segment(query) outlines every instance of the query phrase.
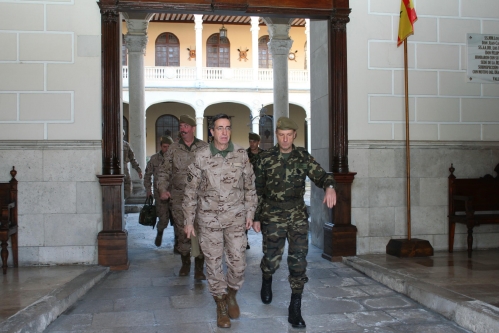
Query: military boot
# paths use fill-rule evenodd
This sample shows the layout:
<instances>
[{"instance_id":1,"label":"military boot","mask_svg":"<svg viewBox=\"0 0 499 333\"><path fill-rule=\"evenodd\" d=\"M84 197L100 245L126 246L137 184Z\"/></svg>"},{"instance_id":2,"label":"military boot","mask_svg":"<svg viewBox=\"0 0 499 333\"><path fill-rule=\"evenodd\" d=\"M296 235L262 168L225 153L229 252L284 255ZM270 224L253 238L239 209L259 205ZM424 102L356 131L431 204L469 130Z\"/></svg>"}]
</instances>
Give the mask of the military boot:
<instances>
[{"instance_id":1,"label":"military boot","mask_svg":"<svg viewBox=\"0 0 499 333\"><path fill-rule=\"evenodd\" d=\"M223 295L219 296L213 296L215 301L217 305L217 326L221 328L230 328L231 324L230 319L228 315L227 304L226 295Z\"/></svg>"},{"instance_id":2,"label":"military boot","mask_svg":"<svg viewBox=\"0 0 499 333\"><path fill-rule=\"evenodd\" d=\"M190 272L191 262L190 255L181 255L182 265L182 266L179 272L179 276L188 276Z\"/></svg>"},{"instance_id":3,"label":"military boot","mask_svg":"<svg viewBox=\"0 0 499 333\"><path fill-rule=\"evenodd\" d=\"M228 308L228 314L231 319L235 319L239 318L240 314L240 310L238 305L236 299L237 290L233 289L229 287L228 290L227 300Z\"/></svg>"},{"instance_id":4,"label":"military boot","mask_svg":"<svg viewBox=\"0 0 499 333\"><path fill-rule=\"evenodd\" d=\"M269 279L266 279L263 275L262 278L261 297L262 302L265 304L270 304L272 301L272 277L271 275Z\"/></svg>"},{"instance_id":5,"label":"military boot","mask_svg":"<svg viewBox=\"0 0 499 333\"><path fill-rule=\"evenodd\" d=\"M157 234L157 236L156 236L154 244L158 247L160 247L162 243L163 233L163 231L159 231L158 229Z\"/></svg>"},{"instance_id":6,"label":"military boot","mask_svg":"<svg viewBox=\"0 0 499 333\"><path fill-rule=\"evenodd\" d=\"M291 297L291 301L288 310L288 321L292 326L294 328L305 328L306 326L301 314L301 304L302 294L292 293Z\"/></svg>"},{"instance_id":7,"label":"military boot","mask_svg":"<svg viewBox=\"0 0 499 333\"><path fill-rule=\"evenodd\" d=\"M206 280L206 277L204 273L203 274L204 261L205 261L203 256L202 258L196 257L195 260L195 270L194 279L199 280Z\"/></svg>"}]
</instances>

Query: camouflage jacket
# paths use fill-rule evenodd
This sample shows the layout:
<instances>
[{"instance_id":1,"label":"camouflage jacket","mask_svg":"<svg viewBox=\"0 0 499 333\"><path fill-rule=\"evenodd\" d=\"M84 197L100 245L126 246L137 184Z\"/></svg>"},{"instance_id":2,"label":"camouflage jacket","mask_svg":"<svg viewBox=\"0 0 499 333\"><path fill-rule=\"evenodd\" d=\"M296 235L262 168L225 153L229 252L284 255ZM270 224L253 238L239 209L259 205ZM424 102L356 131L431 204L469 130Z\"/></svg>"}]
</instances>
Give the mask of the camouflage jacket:
<instances>
[{"instance_id":1,"label":"camouflage jacket","mask_svg":"<svg viewBox=\"0 0 499 333\"><path fill-rule=\"evenodd\" d=\"M160 166L158 173L158 179L157 186L160 193L167 191L169 191L171 195L171 200L173 204L181 204L183 199L184 189L186 184L187 168L194 160L195 152L209 144L196 138L195 139L191 146L187 147L182 140L171 144L167 152L164 157L164 161Z\"/></svg>"},{"instance_id":2,"label":"camouflage jacket","mask_svg":"<svg viewBox=\"0 0 499 333\"><path fill-rule=\"evenodd\" d=\"M125 171L128 171L128 163L130 162L133 169L134 169L139 173L143 172L142 171L136 159L135 159L133 151L130 146L128 142L123 140L123 153L124 165Z\"/></svg>"},{"instance_id":3,"label":"camouflage jacket","mask_svg":"<svg viewBox=\"0 0 499 333\"><path fill-rule=\"evenodd\" d=\"M257 204L257 198L254 183L254 173L245 149L233 143L234 150L229 152L225 158L218 153L213 156L209 146L196 152L195 161L189 167L189 172L182 207L185 219L185 224L193 224L195 219L199 225L212 228L224 228L236 224L244 224L247 218L253 219Z\"/></svg>"},{"instance_id":4,"label":"camouflage jacket","mask_svg":"<svg viewBox=\"0 0 499 333\"><path fill-rule=\"evenodd\" d=\"M247 148L246 150L251 163L252 163L253 167L255 167L256 159L257 161L257 156L264 151L263 149L259 148L258 147L258 152L257 154L253 154L251 151L251 148Z\"/></svg>"},{"instance_id":5,"label":"camouflage jacket","mask_svg":"<svg viewBox=\"0 0 499 333\"><path fill-rule=\"evenodd\" d=\"M255 171L255 185L258 197L258 207L255 216L255 221L259 221L264 202L285 203L289 204L290 208L303 205L305 189L305 181L307 176L313 181L315 185L321 188L326 188L330 185L335 185L336 183L332 175L328 175L325 171L304 148L294 146L287 160L284 160L277 145L258 155Z\"/></svg>"},{"instance_id":6,"label":"camouflage jacket","mask_svg":"<svg viewBox=\"0 0 499 333\"><path fill-rule=\"evenodd\" d=\"M159 153L152 155L146 167L144 177L144 186L147 191L152 191L152 186L154 181L154 191L158 190L157 189L159 167L163 163L164 155L162 151L157 152Z\"/></svg>"}]
</instances>

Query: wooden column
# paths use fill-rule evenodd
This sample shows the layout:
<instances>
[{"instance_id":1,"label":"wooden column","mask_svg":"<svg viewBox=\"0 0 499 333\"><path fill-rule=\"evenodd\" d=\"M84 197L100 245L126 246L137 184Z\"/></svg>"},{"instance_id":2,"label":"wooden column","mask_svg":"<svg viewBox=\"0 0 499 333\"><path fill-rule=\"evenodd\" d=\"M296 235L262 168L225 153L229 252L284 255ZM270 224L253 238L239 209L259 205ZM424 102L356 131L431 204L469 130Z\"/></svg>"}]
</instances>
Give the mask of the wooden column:
<instances>
[{"instance_id":1,"label":"wooden column","mask_svg":"<svg viewBox=\"0 0 499 333\"><path fill-rule=\"evenodd\" d=\"M335 2L335 8L329 20L329 89L330 93L329 106L330 130L330 165L337 183L336 191L338 196L337 205L333 208L332 221L326 223L324 227L324 250L322 257L333 261L336 257L356 255L356 240L357 228L351 224L351 188L356 172L349 172L348 159L348 117L347 44L346 25L349 21L349 0L340 0Z\"/></svg>"},{"instance_id":2,"label":"wooden column","mask_svg":"<svg viewBox=\"0 0 499 333\"><path fill-rule=\"evenodd\" d=\"M102 92L102 154L103 162L102 175L98 176L102 191L103 229L98 235L98 265L109 266L113 270L119 270L128 269L129 265L127 247L127 231L123 229L124 206L123 201L123 184L124 176L121 170L121 149L122 145L121 120L121 52L120 15L112 0L101 0L99 4L101 11Z\"/></svg>"}]
</instances>

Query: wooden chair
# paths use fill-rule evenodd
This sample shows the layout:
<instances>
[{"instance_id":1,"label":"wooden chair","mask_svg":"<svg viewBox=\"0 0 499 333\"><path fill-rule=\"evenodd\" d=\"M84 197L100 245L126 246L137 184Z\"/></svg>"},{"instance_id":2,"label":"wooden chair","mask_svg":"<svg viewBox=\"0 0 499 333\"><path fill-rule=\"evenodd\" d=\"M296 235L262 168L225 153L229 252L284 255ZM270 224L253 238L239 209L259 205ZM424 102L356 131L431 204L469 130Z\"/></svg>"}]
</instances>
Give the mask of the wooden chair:
<instances>
[{"instance_id":1,"label":"wooden chair","mask_svg":"<svg viewBox=\"0 0 499 333\"><path fill-rule=\"evenodd\" d=\"M17 203L17 181L15 178L17 172L13 166L10 172L12 179L7 183L0 183L0 199L1 219L0 230L1 252L3 274L6 274L7 270L7 261L9 253L8 249L8 240L11 239L13 261L14 267L18 267L18 242L17 235L18 227L17 222L18 218Z\"/></svg>"}]
</instances>

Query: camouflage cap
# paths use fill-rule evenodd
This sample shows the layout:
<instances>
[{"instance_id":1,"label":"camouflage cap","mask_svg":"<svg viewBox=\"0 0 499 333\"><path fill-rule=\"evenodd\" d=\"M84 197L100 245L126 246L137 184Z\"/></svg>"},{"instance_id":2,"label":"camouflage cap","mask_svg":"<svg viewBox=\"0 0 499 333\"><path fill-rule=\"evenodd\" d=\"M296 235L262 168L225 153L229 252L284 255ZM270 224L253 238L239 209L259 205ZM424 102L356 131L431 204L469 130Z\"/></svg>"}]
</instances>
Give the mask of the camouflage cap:
<instances>
[{"instance_id":1,"label":"camouflage cap","mask_svg":"<svg viewBox=\"0 0 499 333\"><path fill-rule=\"evenodd\" d=\"M171 144L173 143L173 139L169 136L162 136L161 139L161 144Z\"/></svg>"},{"instance_id":2,"label":"camouflage cap","mask_svg":"<svg viewBox=\"0 0 499 333\"><path fill-rule=\"evenodd\" d=\"M277 122L276 127L276 131L277 129L284 130L296 130L298 129L298 125L288 117L280 117Z\"/></svg>"},{"instance_id":3,"label":"camouflage cap","mask_svg":"<svg viewBox=\"0 0 499 333\"><path fill-rule=\"evenodd\" d=\"M255 133L250 132L249 135L249 140L260 141L261 141L261 139L260 135L259 135Z\"/></svg>"},{"instance_id":4,"label":"camouflage cap","mask_svg":"<svg viewBox=\"0 0 499 333\"><path fill-rule=\"evenodd\" d=\"M191 126L196 126L196 121L193 117L183 114L185 115L181 115L179 119L179 123L183 123L187 124Z\"/></svg>"}]
</instances>

